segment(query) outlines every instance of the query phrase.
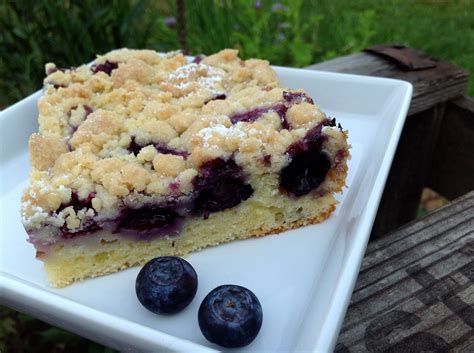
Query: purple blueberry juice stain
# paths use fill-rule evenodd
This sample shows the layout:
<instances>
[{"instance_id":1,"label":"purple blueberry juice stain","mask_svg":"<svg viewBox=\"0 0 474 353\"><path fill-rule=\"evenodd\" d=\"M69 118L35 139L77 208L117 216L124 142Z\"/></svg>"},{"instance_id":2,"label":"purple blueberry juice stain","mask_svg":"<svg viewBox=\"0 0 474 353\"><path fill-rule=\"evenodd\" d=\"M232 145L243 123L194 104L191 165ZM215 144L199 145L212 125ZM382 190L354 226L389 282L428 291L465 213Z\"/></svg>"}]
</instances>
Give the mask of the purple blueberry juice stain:
<instances>
[{"instance_id":1,"label":"purple blueberry juice stain","mask_svg":"<svg viewBox=\"0 0 474 353\"><path fill-rule=\"evenodd\" d=\"M223 93L222 93L215 95L215 96L208 100L203 103L206 104L207 104L212 101L217 100L225 100L227 97L227 95Z\"/></svg>"},{"instance_id":2,"label":"purple blueberry juice stain","mask_svg":"<svg viewBox=\"0 0 474 353\"><path fill-rule=\"evenodd\" d=\"M214 100L225 100L227 98L226 94L222 93L221 94L217 94L214 98Z\"/></svg>"},{"instance_id":3,"label":"purple blueberry juice stain","mask_svg":"<svg viewBox=\"0 0 474 353\"><path fill-rule=\"evenodd\" d=\"M87 105L83 105L83 107L85 111L85 115L86 117L92 113L94 111L93 108Z\"/></svg>"},{"instance_id":4,"label":"purple blueberry juice stain","mask_svg":"<svg viewBox=\"0 0 474 353\"><path fill-rule=\"evenodd\" d=\"M69 138L73 136L72 135L76 132L80 125L71 125L71 124L68 120L69 130ZM85 111L85 119L87 119L88 115L89 115L94 111L91 107L87 105L83 105L83 107ZM70 151L74 150L73 149L71 145L69 144L69 140L68 138L67 144L69 152ZM68 113L68 117L70 118L72 109L73 110L78 108L77 107L73 107Z\"/></svg>"},{"instance_id":5,"label":"purple blueberry juice stain","mask_svg":"<svg viewBox=\"0 0 474 353\"><path fill-rule=\"evenodd\" d=\"M233 114L230 117L232 123L235 124L239 122L253 122L260 118L264 114L269 112L273 112L277 113L280 118L282 128L288 130L292 128L290 124L287 119L286 114L289 108L294 104L299 104L303 102L307 102L311 104L314 104L313 100L303 92L290 92L284 91L283 94L284 103L278 103L274 105L267 107L258 107L251 110Z\"/></svg>"},{"instance_id":6,"label":"purple blueberry juice stain","mask_svg":"<svg viewBox=\"0 0 474 353\"><path fill-rule=\"evenodd\" d=\"M131 141L128 147L128 151L132 153L136 156L137 156L140 151L144 146L138 145L134 136L132 136L131 139Z\"/></svg>"},{"instance_id":7,"label":"purple blueberry juice stain","mask_svg":"<svg viewBox=\"0 0 474 353\"><path fill-rule=\"evenodd\" d=\"M271 161L271 155L266 155L264 156L262 161L265 166L271 166L272 162Z\"/></svg>"},{"instance_id":8,"label":"purple blueberry juice stain","mask_svg":"<svg viewBox=\"0 0 474 353\"><path fill-rule=\"evenodd\" d=\"M194 188L197 194L194 204L194 210L199 214L203 214L204 218L208 218L209 214L233 207L246 200L253 194L253 189L249 184L245 184L242 169L237 165L233 159L225 160L220 158L205 162L200 170L200 173L193 181Z\"/></svg>"},{"instance_id":9,"label":"purple blueberry juice stain","mask_svg":"<svg viewBox=\"0 0 474 353\"><path fill-rule=\"evenodd\" d=\"M68 119L69 130L69 135L71 136L76 132L79 127L79 125L72 125ZM83 105L83 107L85 111L85 118L86 118L94 111L91 107L87 105ZM72 111L73 110L77 109L77 106L73 107L72 107L67 114L69 119L70 119ZM68 142L68 147L71 152L72 148L71 147Z\"/></svg>"},{"instance_id":10,"label":"purple blueberry juice stain","mask_svg":"<svg viewBox=\"0 0 474 353\"><path fill-rule=\"evenodd\" d=\"M161 143L150 143L143 145L137 144L135 136L131 136L131 141L128 147L128 151L132 153L136 156L137 156L141 149L145 147L150 145L154 146L159 153L166 154L170 154L180 156L187 160L188 155L190 154L186 151L180 151L169 147L165 144Z\"/></svg>"},{"instance_id":11,"label":"purple blueberry juice stain","mask_svg":"<svg viewBox=\"0 0 474 353\"><path fill-rule=\"evenodd\" d=\"M174 181L170 183L169 186L170 189L175 192L179 191L180 187L180 183Z\"/></svg>"},{"instance_id":12,"label":"purple blueberry juice stain","mask_svg":"<svg viewBox=\"0 0 474 353\"><path fill-rule=\"evenodd\" d=\"M81 224L81 228L77 231L72 232L68 229L66 224L63 225L60 229L61 234L64 239L70 239L75 237L87 235L92 233L101 229L101 228L94 219L88 219Z\"/></svg>"},{"instance_id":13,"label":"purple blueberry juice stain","mask_svg":"<svg viewBox=\"0 0 474 353\"><path fill-rule=\"evenodd\" d=\"M247 111L236 113L230 116L230 119L233 124L240 122L254 122L264 114L269 112L273 112L277 113L282 121L286 121L285 115L288 109L284 104L280 103L269 107L260 107Z\"/></svg>"},{"instance_id":14,"label":"purple blueberry juice stain","mask_svg":"<svg viewBox=\"0 0 474 353\"><path fill-rule=\"evenodd\" d=\"M198 55L196 55L193 60L192 63L198 64L206 57L202 54Z\"/></svg>"},{"instance_id":15,"label":"purple blueberry juice stain","mask_svg":"<svg viewBox=\"0 0 474 353\"><path fill-rule=\"evenodd\" d=\"M91 66L91 69L93 73L104 72L108 75L110 76L113 70L117 69L118 67L118 63L116 62L112 62L107 60L105 63L101 64L95 64Z\"/></svg>"},{"instance_id":16,"label":"purple blueberry juice stain","mask_svg":"<svg viewBox=\"0 0 474 353\"><path fill-rule=\"evenodd\" d=\"M257 120L262 115L272 110L268 107L260 107L251 110L238 113L231 115L230 119L233 124L235 124L239 122L253 122Z\"/></svg>"},{"instance_id":17,"label":"purple blueberry juice stain","mask_svg":"<svg viewBox=\"0 0 474 353\"><path fill-rule=\"evenodd\" d=\"M173 149L164 144L158 143L153 143L153 145L157 150L159 152L163 154L170 154L180 156L184 158L185 160L189 155L189 153L185 151L181 151Z\"/></svg>"},{"instance_id":18,"label":"purple blueberry juice stain","mask_svg":"<svg viewBox=\"0 0 474 353\"><path fill-rule=\"evenodd\" d=\"M64 68L53 67L48 69L46 74L49 75L54 73L58 71L63 72L64 72L67 70Z\"/></svg>"},{"instance_id":19,"label":"purple blueberry juice stain","mask_svg":"<svg viewBox=\"0 0 474 353\"><path fill-rule=\"evenodd\" d=\"M53 68L49 68L46 73L47 76L59 71L60 72L73 71L77 68L73 67L68 68L70 69L54 67ZM52 85L55 89L64 88L68 87L67 86L63 84L56 83L53 81L48 81L50 82L46 82L46 84Z\"/></svg>"},{"instance_id":20,"label":"purple blueberry juice stain","mask_svg":"<svg viewBox=\"0 0 474 353\"><path fill-rule=\"evenodd\" d=\"M71 200L66 204L61 205L56 211L57 214L66 208L72 206L72 207L76 213L81 210L85 208L92 208L92 199L95 197L96 193L92 192L88 194L88 195L85 199L79 198L79 195L77 191L73 191L71 194ZM72 238L77 236L86 235L91 233L101 228L95 221L94 219L90 218L82 222L81 227L76 231L72 232L68 229L65 223L60 229L63 238L67 239Z\"/></svg>"},{"instance_id":21,"label":"purple blueberry juice stain","mask_svg":"<svg viewBox=\"0 0 474 353\"><path fill-rule=\"evenodd\" d=\"M290 92L284 91L283 94L283 98L289 103L293 103L291 104L305 102L312 104L314 104L314 103L313 99L304 93L302 92Z\"/></svg>"},{"instance_id":22,"label":"purple blueberry juice stain","mask_svg":"<svg viewBox=\"0 0 474 353\"><path fill-rule=\"evenodd\" d=\"M53 67L54 68L49 68L46 73L48 75L52 74L59 71L65 73L63 72L69 71L73 71L77 68L75 67L70 67L69 69L65 68Z\"/></svg>"},{"instance_id":23,"label":"purple blueberry juice stain","mask_svg":"<svg viewBox=\"0 0 474 353\"><path fill-rule=\"evenodd\" d=\"M79 198L79 195L77 191L73 191L71 194L71 199L68 204L63 204L58 208L56 212L58 213L66 208L70 206L72 206L75 212L77 212L82 209L85 208L92 208L92 199L95 197L96 193L94 192L89 193L87 197L84 199Z\"/></svg>"},{"instance_id":24,"label":"purple blueberry juice stain","mask_svg":"<svg viewBox=\"0 0 474 353\"><path fill-rule=\"evenodd\" d=\"M69 230L66 225L60 228L61 234L64 239L68 239L89 234L101 229L105 229L111 232L131 237L137 240L147 240L159 237L170 236L178 236L182 227L184 216L190 213L190 206L185 202L180 202L175 200L175 202L153 205L145 205L139 208L123 207L118 216L113 219L98 221L92 218L88 219L82 223L80 228L76 231Z\"/></svg>"},{"instance_id":25,"label":"purple blueberry juice stain","mask_svg":"<svg viewBox=\"0 0 474 353\"><path fill-rule=\"evenodd\" d=\"M86 117L93 112L93 108L87 105L83 105L83 108L85 112L85 115ZM79 107L78 106L74 106L68 111L67 115L70 117L73 110L75 110Z\"/></svg>"},{"instance_id":26,"label":"purple blueberry juice stain","mask_svg":"<svg viewBox=\"0 0 474 353\"><path fill-rule=\"evenodd\" d=\"M289 146L286 153L291 157L292 157L298 153L308 151L306 150L312 149L321 148L322 143L327 139L325 136L322 136L322 128L326 126L335 126L335 119L325 119L311 129L307 131L307 132L304 138L300 140L295 142Z\"/></svg>"}]
</instances>

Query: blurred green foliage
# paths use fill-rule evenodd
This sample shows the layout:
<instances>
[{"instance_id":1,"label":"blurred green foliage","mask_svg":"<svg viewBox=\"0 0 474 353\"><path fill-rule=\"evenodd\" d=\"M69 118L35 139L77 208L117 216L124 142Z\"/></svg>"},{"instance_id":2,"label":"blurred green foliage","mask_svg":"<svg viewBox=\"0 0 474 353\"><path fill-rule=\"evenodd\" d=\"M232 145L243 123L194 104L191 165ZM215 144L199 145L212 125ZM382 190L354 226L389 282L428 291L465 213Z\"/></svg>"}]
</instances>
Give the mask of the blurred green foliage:
<instances>
[{"instance_id":1,"label":"blurred green foliage","mask_svg":"<svg viewBox=\"0 0 474 353\"><path fill-rule=\"evenodd\" d=\"M51 326L24 314L14 311L0 305L0 352L17 353L112 353L116 351L86 340L69 332Z\"/></svg>"},{"instance_id":2,"label":"blurred green foliage","mask_svg":"<svg viewBox=\"0 0 474 353\"><path fill-rule=\"evenodd\" d=\"M102 0L87 0L77 1L20 0L13 2L0 2L0 74L2 78L0 82L0 105L6 105L40 88L44 72L44 64L51 61L66 67L78 65L93 60L95 53L102 53L117 47L128 46L137 48L150 46L151 42L162 42L160 30L164 26L155 16L151 16L151 5L144 1Z\"/></svg>"},{"instance_id":3,"label":"blurred green foliage","mask_svg":"<svg viewBox=\"0 0 474 353\"><path fill-rule=\"evenodd\" d=\"M388 42L400 42L426 51L431 54L474 71L474 1L468 0L434 1L382 0L283 0L279 2L248 0L200 0L186 2L187 46L191 54L212 53L227 47L238 48L244 58L257 57L270 60L274 64L300 67L360 50L370 45ZM38 0L18 0L13 2L4 1L0 3L0 106L6 106L38 89L44 75L44 64L51 61L62 67L75 66L93 59L95 55L120 47L150 48L162 51L179 49L175 20L175 1L129 0L70 0L66 1ZM474 79L469 92L474 96Z\"/></svg>"},{"instance_id":4,"label":"blurred green foliage","mask_svg":"<svg viewBox=\"0 0 474 353\"><path fill-rule=\"evenodd\" d=\"M338 56L358 51L369 45L392 42L403 43L459 65L474 73L474 0L423 0L286 0L282 1L228 0L187 0L186 4L187 48L191 54L209 54L227 47L238 48L243 58L255 57L269 59L273 64L301 67ZM179 44L175 20L175 1L131 0L34 0L0 1L0 108L9 105L40 88L44 73L44 63L54 62L61 67L76 66L92 60L97 55L119 47L148 48L163 51L179 49ZM108 349L4 307L0 307L0 352L113 352ZM469 93L474 96L474 80L471 80Z\"/></svg>"}]
</instances>

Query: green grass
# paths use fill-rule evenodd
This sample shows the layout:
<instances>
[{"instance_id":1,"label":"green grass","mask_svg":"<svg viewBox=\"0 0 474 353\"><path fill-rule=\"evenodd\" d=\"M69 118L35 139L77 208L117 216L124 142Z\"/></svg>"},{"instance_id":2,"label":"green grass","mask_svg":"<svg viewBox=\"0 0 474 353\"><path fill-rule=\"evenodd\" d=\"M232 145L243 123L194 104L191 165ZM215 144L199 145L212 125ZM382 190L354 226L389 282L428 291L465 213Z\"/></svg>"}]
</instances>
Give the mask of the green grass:
<instances>
[{"instance_id":1,"label":"green grass","mask_svg":"<svg viewBox=\"0 0 474 353\"><path fill-rule=\"evenodd\" d=\"M378 44L386 42L394 42L403 43L409 46L420 49L434 56L461 66L474 75L474 1L469 0L449 1L411 1L405 0L375 2L368 0L351 1L351 8L346 11L361 11L365 8L370 6L376 15L372 18L368 26L372 33L368 44ZM474 97L474 80L470 79L469 94ZM339 38L343 33L335 35Z\"/></svg>"},{"instance_id":2,"label":"green grass","mask_svg":"<svg viewBox=\"0 0 474 353\"><path fill-rule=\"evenodd\" d=\"M146 47L159 30L156 18L147 14L146 1L104 0L100 1L90 0L76 1L21 0L14 2L0 2L0 74L2 78L0 82L0 105L7 105L40 88L44 72L44 63L52 61L63 67L77 66L94 58L95 53L101 53L121 46Z\"/></svg>"},{"instance_id":3,"label":"green grass","mask_svg":"<svg viewBox=\"0 0 474 353\"><path fill-rule=\"evenodd\" d=\"M10 353L109 353L115 352L114 350L86 340L80 337L68 332L49 325L31 317L4 307L0 305L0 352Z\"/></svg>"},{"instance_id":4,"label":"green grass","mask_svg":"<svg viewBox=\"0 0 474 353\"><path fill-rule=\"evenodd\" d=\"M190 53L211 53L226 47L238 48L243 56L265 58L275 64L302 67L317 62L358 51L370 45L393 42L403 43L465 68L474 75L474 0L431 1L391 0L311 0L281 1L283 8L272 10L273 2L264 0L261 7L254 6L255 0L187 0L187 42ZM14 2L0 1L0 108L9 105L40 88L44 73L44 63L52 61L63 67L75 66L93 59L94 55L119 47L150 48L162 51L173 50L179 47L176 29L165 26L163 18L175 15L174 1L128 0L86 0L80 1L18 0ZM0 352L112 352L110 350L7 308L0 307ZM474 80L470 79L469 94L474 97Z\"/></svg>"},{"instance_id":5,"label":"green grass","mask_svg":"<svg viewBox=\"0 0 474 353\"><path fill-rule=\"evenodd\" d=\"M255 8L255 0L201 0L186 2L188 50L192 53L211 53L226 47L239 48L243 57L258 57L268 59L274 64L302 67L313 63L360 50L370 45L391 42L399 42L415 47L474 72L474 0L433 1L383 0L304 0L282 1L283 8L272 11L273 2L263 0L261 8ZM95 55L117 47L150 48L163 51L177 49L179 45L176 30L165 25L162 19L175 14L174 1L156 2L149 0L106 0L62 1L38 0L34 2L20 0L0 3L0 107L11 104L39 88L44 74L44 64L52 60L60 66L75 66L91 60ZM469 93L474 96L474 80L470 80Z\"/></svg>"}]
</instances>

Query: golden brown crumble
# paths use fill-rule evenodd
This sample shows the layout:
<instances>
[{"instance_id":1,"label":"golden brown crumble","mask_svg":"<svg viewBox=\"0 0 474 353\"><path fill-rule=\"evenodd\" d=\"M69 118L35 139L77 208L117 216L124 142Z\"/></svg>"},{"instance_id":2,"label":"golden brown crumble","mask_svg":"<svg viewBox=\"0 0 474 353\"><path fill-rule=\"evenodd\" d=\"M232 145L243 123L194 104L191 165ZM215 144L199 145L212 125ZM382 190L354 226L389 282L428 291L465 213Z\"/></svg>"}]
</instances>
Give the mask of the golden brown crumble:
<instances>
[{"instance_id":1,"label":"golden brown crumble","mask_svg":"<svg viewBox=\"0 0 474 353\"><path fill-rule=\"evenodd\" d=\"M146 196L163 197L172 194L188 195L193 191L192 182L203 162L211 159L233 157L247 175L277 173L289 163L285 152L290 144L304 137L307 131L327 117L316 106L303 101L289 107L286 117L291 129L284 128L277 111L271 107L285 103L283 92L288 90L280 86L276 74L267 61L253 59L244 61L239 58L236 50L227 49L205 58L199 63L189 63L181 53L162 55L154 51L119 49L98 57L92 67L112 63L118 66L110 72L96 71L87 65L72 69L59 69L53 64L46 64L47 76L44 81L44 93L39 102L39 133L30 137L31 174L30 185L23 195L22 211L23 221L27 229L38 228L45 224L76 229L87 216L114 214L121 198L129 197L136 200ZM334 156L338 150L347 149L346 136L335 128L325 128L324 132L328 137L326 150ZM232 122L232 116L259 108L269 108L255 121ZM71 207L60 208L70 203L73 193L82 200L92 196L90 208L77 212ZM265 158L272 163L262 163Z\"/></svg>"}]
</instances>

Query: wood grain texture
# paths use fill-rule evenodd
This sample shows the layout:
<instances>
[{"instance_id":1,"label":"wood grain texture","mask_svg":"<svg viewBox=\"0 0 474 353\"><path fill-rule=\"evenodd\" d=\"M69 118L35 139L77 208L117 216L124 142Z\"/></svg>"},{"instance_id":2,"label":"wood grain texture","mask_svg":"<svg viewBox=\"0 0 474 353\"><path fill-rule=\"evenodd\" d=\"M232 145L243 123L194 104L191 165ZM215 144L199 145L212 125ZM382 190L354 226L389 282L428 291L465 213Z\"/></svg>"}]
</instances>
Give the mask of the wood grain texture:
<instances>
[{"instance_id":1,"label":"wood grain texture","mask_svg":"<svg viewBox=\"0 0 474 353\"><path fill-rule=\"evenodd\" d=\"M444 115L447 102L464 94L466 90L469 76L467 71L447 62L441 61L417 50L397 45L379 45L369 50L383 51L385 56L364 52L345 56L321 63L309 66L309 69L401 79L412 83L414 88L412 101L392 165L371 234L372 240L382 236L415 218L422 191L428 180L448 187L448 174L440 174L439 178L430 178L430 172L445 171L449 172L453 171L462 172L462 165L455 167L453 162L450 169L442 165L443 161L435 155L435 148L439 147L438 139L447 124ZM468 174L463 176L463 186L448 195L459 195L459 192L470 190L464 187L470 183L466 180L473 176ZM438 169L430 167L433 160ZM472 138L472 134L466 136L464 140ZM446 156L448 150L444 149L442 155ZM459 156L470 153L460 151ZM406 69L412 65L414 70ZM462 148L458 143L457 148Z\"/></svg>"},{"instance_id":2,"label":"wood grain texture","mask_svg":"<svg viewBox=\"0 0 474 353\"><path fill-rule=\"evenodd\" d=\"M411 71L404 69L389 59L370 53L362 52L340 57L335 59L312 65L306 68L315 70L366 75L393 78L407 81L413 84L413 96L408 115L412 115L426 110L440 103L445 102L463 95L466 92L469 78L469 73L465 70L447 62L433 59L437 64L435 68L429 68L422 70ZM424 53L418 52L424 59L428 56Z\"/></svg>"},{"instance_id":3,"label":"wood grain texture","mask_svg":"<svg viewBox=\"0 0 474 353\"><path fill-rule=\"evenodd\" d=\"M371 52L388 58L403 68L411 71L414 70L419 70L436 67L437 65L436 61L431 58L427 55L422 55L414 49L403 46L405 45L395 44L384 44L380 45L377 45L364 49L365 52Z\"/></svg>"},{"instance_id":4,"label":"wood grain texture","mask_svg":"<svg viewBox=\"0 0 474 353\"><path fill-rule=\"evenodd\" d=\"M335 351L337 353L368 352L474 352L474 191L421 219L414 221L385 237L369 244L344 322Z\"/></svg>"},{"instance_id":5,"label":"wood grain texture","mask_svg":"<svg viewBox=\"0 0 474 353\"><path fill-rule=\"evenodd\" d=\"M462 195L474 189L474 99L463 97L447 103L446 109L435 148L433 154L433 159L429 173L427 185L431 188L449 199L453 199Z\"/></svg>"},{"instance_id":6,"label":"wood grain texture","mask_svg":"<svg viewBox=\"0 0 474 353\"><path fill-rule=\"evenodd\" d=\"M433 153L439 134L441 123L444 117L445 103L441 103L436 106L423 112L415 114L412 118L406 120L392 164L378 209L378 213L373 225L371 236L372 240L384 236L389 232L413 220L416 216L423 188L426 184L433 157Z\"/></svg>"}]
</instances>

